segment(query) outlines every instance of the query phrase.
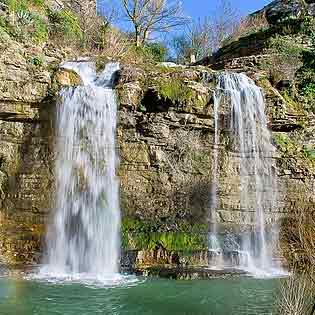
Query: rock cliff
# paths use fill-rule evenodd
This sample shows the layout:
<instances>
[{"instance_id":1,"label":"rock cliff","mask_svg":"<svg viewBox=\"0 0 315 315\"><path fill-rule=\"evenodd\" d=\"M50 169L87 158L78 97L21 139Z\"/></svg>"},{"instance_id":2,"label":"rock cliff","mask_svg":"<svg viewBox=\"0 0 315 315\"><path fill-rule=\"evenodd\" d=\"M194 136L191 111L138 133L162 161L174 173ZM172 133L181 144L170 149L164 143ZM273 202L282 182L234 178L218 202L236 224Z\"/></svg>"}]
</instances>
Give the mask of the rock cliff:
<instances>
[{"instance_id":1,"label":"rock cliff","mask_svg":"<svg viewBox=\"0 0 315 315\"><path fill-rule=\"evenodd\" d=\"M205 254L210 211L210 192L214 139L213 94L218 73L207 66L177 67L171 68L160 65L146 67L124 65L116 88L120 99L118 137L120 161L119 174L121 185L121 206L123 215L122 236L123 248L129 252L122 257L126 265L135 264L138 268L155 265L205 265L208 258ZM55 74L59 63L67 58L67 54L48 48L19 44L1 33L0 83L0 260L11 263L37 263L43 250L43 239L45 228L54 207L55 110L58 104L56 95L60 81L64 85L78 84L77 79L68 74L64 80L61 73ZM314 132L314 114L272 85L261 65L264 44L245 54L240 47L248 47L251 37L241 39L220 51L214 62L202 61L216 69L245 70L265 92L270 127L273 132L274 144L278 149L275 157L278 167L278 184L280 195L277 208L265 214L268 222L280 221L297 209L307 212L314 207L315 164L312 152L315 143ZM253 211L240 208L237 157L229 145L229 131L226 127L220 138L220 186L217 219L226 232L239 231L242 226L250 226L253 222ZM227 126L228 116L223 107L219 119ZM264 33L256 42L263 43L269 33ZM273 24L275 13L269 14Z\"/></svg>"}]
</instances>

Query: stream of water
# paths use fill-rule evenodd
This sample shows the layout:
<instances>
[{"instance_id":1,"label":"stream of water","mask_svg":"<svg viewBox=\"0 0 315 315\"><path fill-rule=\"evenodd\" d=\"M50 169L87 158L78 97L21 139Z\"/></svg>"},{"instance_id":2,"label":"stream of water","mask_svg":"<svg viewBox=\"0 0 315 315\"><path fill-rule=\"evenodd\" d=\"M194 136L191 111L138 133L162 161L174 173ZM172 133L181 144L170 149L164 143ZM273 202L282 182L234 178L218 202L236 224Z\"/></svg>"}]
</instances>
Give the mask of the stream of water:
<instances>
[{"instance_id":1,"label":"stream of water","mask_svg":"<svg viewBox=\"0 0 315 315\"><path fill-rule=\"evenodd\" d=\"M273 256L278 246L278 227L276 221L272 226L270 235L273 237L267 238L267 230L266 213L276 209L277 194L276 167L273 157L275 150L271 141L271 133L267 126L267 118L265 112L265 102L262 90L249 78L245 74L229 73L224 73L219 76L217 88L214 95L215 140L213 158L213 181L211 197L212 201L212 221L213 229L211 239L219 239L217 228L218 192L220 188L219 177L220 177L218 164L220 139L220 128L228 128L220 125L219 113L222 106L226 107L222 110L230 115L230 129L231 149L239 161L240 210L253 216L247 224L254 226L252 232L244 231L239 242L233 251L238 253L240 267L256 275L272 275L282 273L281 268L274 263ZM215 249L218 253L222 252L217 245Z\"/></svg>"},{"instance_id":2,"label":"stream of water","mask_svg":"<svg viewBox=\"0 0 315 315\"><path fill-rule=\"evenodd\" d=\"M119 69L118 63L109 63L101 74L97 77L94 64L89 62L68 62L61 67L77 72L83 81L83 86L64 88L61 93L57 116L57 160L56 164L57 190L57 199L53 223L50 227L47 237L47 253L45 261L45 266L41 271L41 276L73 278L111 279L117 277L120 248L119 244L120 222L119 195L119 186L115 171L117 166L116 147L116 120L117 105L115 92L112 88L114 75Z\"/></svg>"}]
</instances>

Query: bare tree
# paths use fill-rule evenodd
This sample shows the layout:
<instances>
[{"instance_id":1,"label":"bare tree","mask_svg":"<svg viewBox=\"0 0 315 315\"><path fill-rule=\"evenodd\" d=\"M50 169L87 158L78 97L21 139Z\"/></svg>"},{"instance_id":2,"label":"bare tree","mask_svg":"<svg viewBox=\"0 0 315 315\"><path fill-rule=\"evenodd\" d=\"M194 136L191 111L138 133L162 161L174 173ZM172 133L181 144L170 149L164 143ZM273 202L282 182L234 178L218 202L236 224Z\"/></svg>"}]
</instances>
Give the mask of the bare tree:
<instances>
[{"instance_id":1,"label":"bare tree","mask_svg":"<svg viewBox=\"0 0 315 315\"><path fill-rule=\"evenodd\" d=\"M301 274L295 271L291 276L284 281L280 289L279 312L280 314L295 315L304 315L313 314L313 306L312 301L314 298L314 292L315 286L307 274Z\"/></svg>"},{"instance_id":2,"label":"bare tree","mask_svg":"<svg viewBox=\"0 0 315 315\"><path fill-rule=\"evenodd\" d=\"M232 34L239 24L239 16L236 9L231 4L229 0L220 0L220 2L214 13L210 16L206 17L202 20L193 21L186 26L184 33L180 36L176 36L173 40L172 46L176 54L177 61L182 62L189 62L191 55L194 55L198 60L210 55L222 46L225 40Z\"/></svg>"},{"instance_id":3,"label":"bare tree","mask_svg":"<svg viewBox=\"0 0 315 315\"><path fill-rule=\"evenodd\" d=\"M214 41L214 34L213 23L209 17L205 17L203 20L199 19L197 21L193 21L186 26L183 34L178 36L174 37L171 44L174 51L176 55L177 62L181 63L190 62L192 56L198 59L205 57L212 53L214 46L213 47Z\"/></svg>"},{"instance_id":4,"label":"bare tree","mask_svg":"<svg viewBox=\"0 0 315 315\"><path fill-rule=\"evenodd\" d=\"M239 15L237 9L234 8L229 0L221 0L217 8L216 7L216 12L214 16L213 24L214 36L214 47L217 49L221 47L225 39L233 33L239 23Z\"/></svg>"},{"instance_id":5,"label":"bare tree","mask_svg":"<svg viewBox=\"0 0 315 315\"><path fill-rule=\"evenodd\" d=\"M168 32L172 29L181 25L188 20L182 14L181 4L177 1L169 2L166 0L121 0L124 13L128 20L132 23L134 32L134 39L137 47L143 44L155 33Z\"/></svg>"},{"instance_id":6,"label":"bare tree","mask_svg":"<svg viewBox=\"0 0 315 315\"><path fill-rule=\"evenodd\" d=\"M186 37L190 43L191 49L191 54L195 55L196 58L199 59L203 58L212 53L214 49L214 26L209 17L205 17L202 21L200 18L197 22L194 22L187 26Z\"/></svg>"}]
</instances>

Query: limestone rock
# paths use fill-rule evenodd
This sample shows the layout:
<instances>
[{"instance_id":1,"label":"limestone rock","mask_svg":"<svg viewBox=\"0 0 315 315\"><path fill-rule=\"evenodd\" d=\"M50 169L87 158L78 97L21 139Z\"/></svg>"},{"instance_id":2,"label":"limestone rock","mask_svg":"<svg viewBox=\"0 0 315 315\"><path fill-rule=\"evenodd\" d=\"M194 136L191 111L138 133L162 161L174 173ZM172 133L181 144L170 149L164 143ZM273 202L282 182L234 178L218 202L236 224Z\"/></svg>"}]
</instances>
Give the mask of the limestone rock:
<instances>
[{"instance_id":1,"label":"limestone rock","mask_svg":"<svg viewBox=\"0 0 315 315\"><path fill-rule=\"evenodd\" d=\"M54 91L59 92L62 87L66 87L82 85L83 84L82 80L78 74L75 71L67 69L62 68L58 70L54 76L52 86L52 91Z\"/></svg>"}]
</instances>

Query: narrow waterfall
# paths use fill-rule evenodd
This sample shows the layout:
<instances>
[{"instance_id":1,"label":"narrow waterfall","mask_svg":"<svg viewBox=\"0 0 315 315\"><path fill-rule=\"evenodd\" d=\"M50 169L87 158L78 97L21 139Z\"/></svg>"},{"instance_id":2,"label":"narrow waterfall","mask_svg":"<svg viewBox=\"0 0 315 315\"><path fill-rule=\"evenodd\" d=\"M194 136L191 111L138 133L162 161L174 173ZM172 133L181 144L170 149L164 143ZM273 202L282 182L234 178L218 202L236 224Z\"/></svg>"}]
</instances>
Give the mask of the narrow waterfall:
<instances>
[{"instance_id":1,"label":"narrow waterfall","mask_svg":"<svg viewBox=\"0 0 315 315\"><path fill-rule=\"evenodd\" d=\"M110 277L118 273L120 216L119 199L119 183L115 173L115 169L117 165L116 146L116 120L117 105L115 92L113 88L113 79L120 66L116 63L109 63L101 74L97 76L93 62L70 62L63 65L63 68L74 70L79 74L84 84L83 86L64 88L61 92L61 98L57 115L57 150L56 173L57 180L56 195L56 210L53 223L48 233L47 240L47 264L44 271L55 276L83 274L93 277Z\"/></svg>"},{"instance_id":2,"label":"narrow waterfall","mask_svg":"<svg viewBox=\"0 0 315 315\"><path fill-rule=\"evenodd\" d=\"M215 131L214 136L213 159L212 177L211 192L211 213L210 217L211 221L211 231L209 235L209 250L210 254L211 268L217 268L221 269L223 266L223 254L219 239L218 237L217 220L216 212L217 208L219 174L218 162L219 154L219 142L220 138L219 119L219 108L221 100L221 95L220 91L215 91L214 100L214 127Z\"/></svg>"},{"instance_id":3,"label":"narrow waterfall","mask_svg":"<svg viewBox=\"0 0 315 315\"><path fill-rule=\"evenodd\" d=\"M271 142L271 134L267 126L267 118L265 114L265 103L263 94L260 88L256 86L254 82L244 74L224 73L219 77L217 88L215 92L215 124L214 179L218 183L218 115L219 108L225 101L226 111L230 113L230 133L232 149L239 164L240 200L240 210L252 214L252 231L242 231L240 245L233 250L238 252L241 267L255 273L259 270L272 273L274 269L273 258L273 252L277 235L271 240L267 232L265 213L275 208L277 197L276 172L275 163L273 157L275 150ZM217 201L212 211L217 211ZM277 234L277 226L273 230ZM217 218L213 214L211 218Z\"/></svg>"}]
</instances>

